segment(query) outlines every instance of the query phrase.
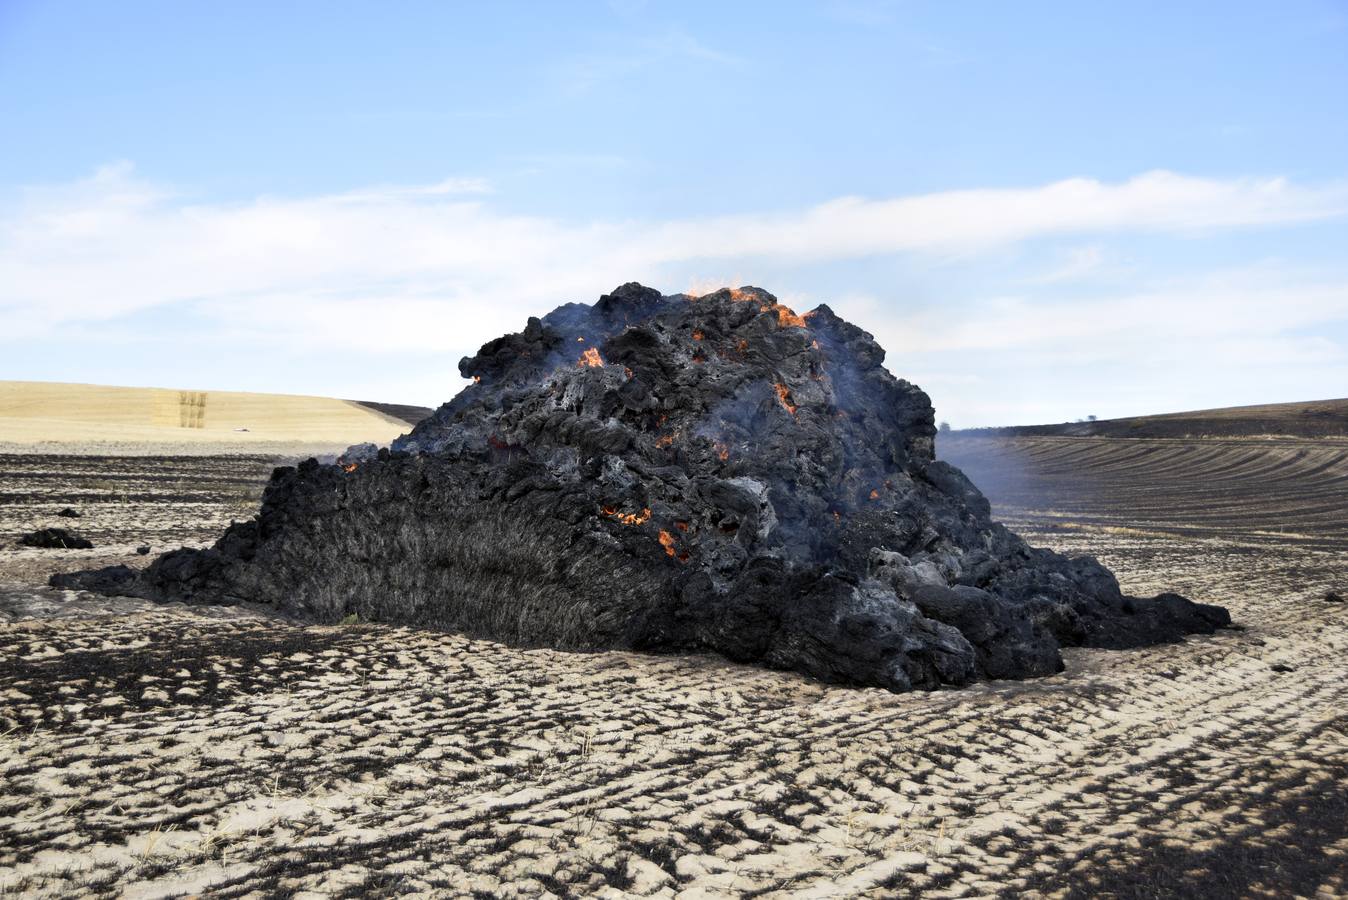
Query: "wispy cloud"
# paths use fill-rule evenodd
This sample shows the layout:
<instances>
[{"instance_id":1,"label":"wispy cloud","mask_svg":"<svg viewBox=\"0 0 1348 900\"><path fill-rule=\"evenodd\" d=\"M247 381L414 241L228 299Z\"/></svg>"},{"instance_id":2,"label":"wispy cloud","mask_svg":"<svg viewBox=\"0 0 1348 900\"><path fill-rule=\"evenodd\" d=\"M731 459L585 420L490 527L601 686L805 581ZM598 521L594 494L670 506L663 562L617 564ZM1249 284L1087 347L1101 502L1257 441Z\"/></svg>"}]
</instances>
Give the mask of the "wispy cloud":
<instances>
[{"instance_id":1,"label":"wispy cloud","mask_svg":"<svg viewBox=\"0 0 1348 900\"><path fill-rule=\"evenodd\" d=\"M485 178L448 178L434 184L419 186L384 185L333 195L331 201L337 203L385 203L402 200L412 200L418 198L440 198L457 195L478 195L492 193L491 183Z\"/></svg>"},{"instance_id":2,"label":"wispy cloud","mask_svg":"<svg viewBox=\"0 0 1348 900\"><path fill-rule=\"evenodd\" d=\"M1199 353L1201 343L1250 336L1279 337L1326 321L1348 321L1348 276L1297 272L1278 265L1266 264L1219 271L1105 294L1083 293L1070 299L1047 302L1029 295L993 298L964 309L957 318L936 309L912 316L897 315L890 326L894 332L890 344L897 353L906 351L962 353L1017 349L1027 351L1072 348L1085 360L1095 362L1145 359L1154 348L1181 345Z\"/></svg>"},{"instance_id":3,"label":"wispy cloud","mask_svg":"<svg viewBox=\"0 0 1348 900\"><path fill-rule=\"evenodd\" d=\"M1061 263L1051 270L1026 280L1033 284L1049 284L1076 280L1098 270L1104 261L1104 251L1098 244L1068 249Z\"/></svg>"},{"instance_id":4,"label":"wispy cloud","mask_svg":"<svg viewBox=\"0 0 1348 900\"><path fill-rule=\"evenodd\" d=\"M47 335L69 323L107 321L156 307L183 304L278 340L327 341L373 349L461 347L465 333L485 334L513 326L521 310L549 307L562 298L590 298L623 278L642 278L658 283L695 263L704 270L753 272L756 260L823 262L894 253L959 253L1048 236L1147 231L1187 234L1240 227L1270 226L1344 215L1348 198L1342 185L1302 186L1279 179L1208 179L1154 171L1117 184L1077 178L1031 188L965 190L879 200L844 198L794 212L655 221L596 221L579 224L498 212L490 204L489 184L463 177L421 187L382 187L318 197L264 198L237 204L194 204L137 176L121 163L74 184L30 190L0 220L0 300L10 337ZM1096 262L1089 247L1074 264L1079 270ZM344 320L362 316L370 325L352 330ZM978 327L997 337L1009 332L987 324Z\"/></svg>"},{"instance_id":5,"label":"wispy cloud","mask_svg":"<svg viewBox=\"0 0 1348 900\"><path fill-rule=\"evenodd\" d=\"M1342 397L1348 384L1348 273L1300 271L1276 262L1140 284L1124 291L1081 290L1069 299L1047 302L1030 294L989 299L964 306L957 317L930 312L914 315L892 310L872 328L883 345L904 362L904 372L930 392L940 410L961 425L1002 424L1054 421L1091 414L1130 415L1265 402Z\"/></svg>"},{"instance_id":6,"label":"wispy cloud","mask_svg":"<svg viewBox=\"0 0 1348 900\"><path fill-rule=\"evenodd\" d=\"M585 94L604 84L624 80L641 71L667 66L679 62L707 63L724 66L739 66L746 62L742 57L713 47L683 30L675 28L647 36L615 35L609 44L572 55L557 67L554 81L563 93L573 95Z\"/></svg>"},{"instance_id":7,"label":"wispy cloud","mask_svg":"<svg viewBox=\"0 0 1348 900\"><path fill-rule=\"evenodd\" d=\"M566 299L589 300L622 280L637 279L671 291L685 288L691 272L734 272L733 282L752 282L761 270L892 254L935 263L1051 236L1077 242L1063 263L1037 282L1055 282L1051 300L1026 280L1019 294L965 301L955 316L945 309L914 312L873 284L845 283L827 298L797 294L789 284L767 284L804 307L823 299L877 333L909 377L926 377L968 422L997 399L1001 381L969 360L1020 360L1017 365L1108 365L1127 360L1171 366L1188 352L1194 373L1253 353L1252 360L1321 360L1345 368L1339 344L1309 339L1303 331L1348 317L1348 274L1299 275L1280 267L1250 267L1167 283L1138 282L1102 293L1090 278L1105 256L1099 240L1108 234L1164 233L1182 237L1240 228L1265 228L1345 216L1344 185L1299 185L1279 179L1210 179L1153 171L1115 184L1078 178L1025 189L964 190L886 199L843 198L795 212L650 221L565 222L497 211L488 182L460 177L426 186L383 186L315 197L261 198L239 203L200 203L139 177L127 164L114 164L79 182L28 190L0 213L0 344L101 330L110 335L154 315L171 314L210 324L216 344L233 348L458 355ZM1006 421L1015 399L1008 396L990 419Z\"/></svg>"},{"instance_id":8,"label":"wispy cloud","mask_svg":"<svg viewBox=\"0 0 1348 900\"><path fill-rule=\"evenodd\" d=\"M1348 183L1304 188L1282 179L1205 179L1156 170L1115 185L1081 177L1032 188L962 190L883 200L845 197L802 211L774 216L749 215L670 224L662 230L663 239L680 254L704 256L778 255L810 259L842 258L907 251L959 251L1046 236L1136 231L1196 234L1245 226L1267 226L1343 216L1348 210Z\"/></svg>"}]
</instances>

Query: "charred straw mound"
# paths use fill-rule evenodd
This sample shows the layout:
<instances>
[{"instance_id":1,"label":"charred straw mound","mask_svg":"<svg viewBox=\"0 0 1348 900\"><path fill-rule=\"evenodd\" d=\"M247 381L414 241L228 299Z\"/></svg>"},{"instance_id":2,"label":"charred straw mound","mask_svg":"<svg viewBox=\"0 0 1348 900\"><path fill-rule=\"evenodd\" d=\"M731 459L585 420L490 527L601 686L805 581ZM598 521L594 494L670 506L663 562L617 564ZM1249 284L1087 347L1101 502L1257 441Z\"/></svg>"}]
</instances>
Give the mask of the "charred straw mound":
<instances>
[{"instance_id":1,"label":"charred straw mound","mask_svg":"<svg viewBox=\"0 0 1348 900\"><path fill-rule=\"evenodd\" d=\"M48 549L90 549L94 547L93 543L77 534L62 528L46 527L22 536L18 542L20 546Z\"/></svg>"},{"instance_id":2,"label":"charred straw mound","mask_svg":"<svg viewBox=\"0 0 1348 900\"><path fill-rule=\"evenodd\" d=\"M795 670L826 680L904 690L1061 671L1061 645L1125 647L1172 640L1230 623L1225 610L1166 593L1150 600L1124 596L1112 574L1092 558L1070 558L1032 547L991 519L988 502L958 469L934 459L933 411L927 394L883 368L884 352L870 335L821 306L801 317L758 288L669 296L629 283L591 305L568 304L485 346L459 368L475 382L384 451L366 444L328 466L312 460L275 471L256 519L231 526L212 549L168 552L138 576L131 571L56 577L61 584L197 602L255 601L330 623L348 616L466 632L512 643L578 649L714 650L736 660Z\"/></svg>"}]
</instances>

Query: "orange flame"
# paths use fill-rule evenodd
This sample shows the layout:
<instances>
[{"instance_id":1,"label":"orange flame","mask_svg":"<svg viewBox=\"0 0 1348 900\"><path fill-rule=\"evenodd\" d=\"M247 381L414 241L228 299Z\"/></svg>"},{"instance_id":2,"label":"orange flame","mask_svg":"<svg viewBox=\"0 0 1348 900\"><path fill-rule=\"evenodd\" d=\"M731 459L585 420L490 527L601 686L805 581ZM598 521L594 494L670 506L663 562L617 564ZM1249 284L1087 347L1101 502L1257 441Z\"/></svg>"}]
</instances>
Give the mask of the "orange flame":
<instances>
[{"instance_id":1,"label":"orange flame","mask_svg":"<svg viewBox=\"0 0 1348 900\"><path fill-rule=\"evenodd\" d=\"M788 387L781 383L776 383L774 387L781 405L790 413L795 416L799 407L793 402L793 398Z\"/></svg>"},{"instance_id":2,"label":"orange flame","mask_svg":"<svg viewBox=\"0 0 1348 900\"><path fill-rule=\"evenodd\" d=\"M875 500L879 499L879 491L874 489L870 492L869 497L871 500Z\"/></svg>"},{"instance_id":3,"label":"orange flame","mask_svg":"<svg viewBox=\"0 0 1348 900\"><path fill-rule=\"evenodd\" d=\"M724 443L716 442L714 446L716 454L720 460L724 461L728 460L729 454L729 448Z\"/></svg>"},{"instance_id":4,"label":"orange flame","mask_svg":"<svg viewBox=\"0 0 1348 900\"><path fill-rule=\"evenodd\" d=\"M601 367L605 365L598 350L594 347L590 347L585 350L577 362L577 367Z\"/></svg>"},{"instance_id":5,"label":"orange flame","mask_svg":"<svg viewBox=\"0 0 1348 900\"><path fill-rule=\"evenodd\" d=\"M749 345L747 339L740 339L736 345L736 349L741 353L747 350Z\"/></svg>"},{"instance_id":6,"label":"orange flame","mask_svg":"<svg viewBox=\"0 0 1348 900\"><path fill-rule=\"evenodd\" d=\"M473 384L480 384L482 379L480 375L473 375Z\"/></svg>"},{"instance_id":7,"label":"orange flame","mask_svg":"<svg viewBox=\"0 0 1348 900\"><path fill-rule=\"evenodd\" d=\"M811 340L811 348L815 350L819 350L820 348L819 342L816 340Z\"/></svg>"},{"instance_id":8,"label":"orange flame","mask_svg":"<svg viewBox=\"0 0 1348 900\"><path fill-rule=\"evenodd\" d=\"M779 327L806 327L806 321L804 317L796 314L793 310L781 304L775 303L759 307L762 312L775 311L778 318Z\"/></svg>"},{"instance_id":9,"label":"orange flame","mask_svg":"<svg viewBox=\"0 0 1348 900\"><path fill-rule=\"evenodd\" d=\"M659 533L659 542L664 548L667 555L673 558L677 558L682 562L686 562L689 558L688 552L680 552L676 550L674 536L668 531L662 529Z\"/></svg>"},{"instance_id":10,"label":"orange flame","mask_svg":"<svg viewBox=\"0 0 1348 900\"><path fill-rule=\"evenodd\" d=\"M648 508L643 508L640 514L623 513L612 507L602 507L602 512L606 515L617 520L623 524L631 526L643 524L651 518L651 510Z\"/></svg>"},{"instance_id":11,"label":"orange flame","mask_svg":"<svg viewBox=\"0 0 1348 900\"><path fill-rule=\"evenodd\" d=\"M703 341L705 336L703 331L699 330L694 330L692 333L692 338L696 341Z\"/></svg>"},{"instance_id":12,"label":"orange flame","mask_svg":"<svg viewBox=\"0 0 1348 900\"><path fill-rule=\"evenodd\" d=\"M676 521L675 526L679 531L683 532L687 532L689 527L688 523L684 521Z\"/></svg>"},{"instance_id":13,"label":"orange flame","mask_svg":"<svg viewBox=\"0 0 1348 900\"><path fill-rule=\"evenodd\" d=\"M656 439L655 444L658 447L666 448L672 446L674 439L674 435L672 434L660 436Z\"/></svg>"},{"instance_id":14,"label":"orange flame","mask_svg":"<svg viewBox=\"0 0 1348 900\"><path fill-rule=\"evenodd\" d=\"M342 466L343 472L350 473L354 471L358 468L358 463L350 463Z\"/></svg>"}]
</instances>

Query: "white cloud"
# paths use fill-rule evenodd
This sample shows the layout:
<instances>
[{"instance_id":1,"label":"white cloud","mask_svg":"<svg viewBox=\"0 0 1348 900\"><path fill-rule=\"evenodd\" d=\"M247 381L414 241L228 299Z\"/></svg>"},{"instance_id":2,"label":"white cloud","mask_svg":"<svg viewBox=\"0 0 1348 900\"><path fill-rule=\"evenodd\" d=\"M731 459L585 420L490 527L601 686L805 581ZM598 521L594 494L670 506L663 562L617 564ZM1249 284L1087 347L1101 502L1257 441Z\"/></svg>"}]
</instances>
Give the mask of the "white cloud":
<instances>
[{"instance_id":1,"label":"white cloud","mask_svg":"<svg viewBox=\"0 0 1348 900\"><path fill-rule=\"evenodd\" d=\"M454 195L474 195L491 193L491 184L484 178L448 178L434 184L423 186L379 186L335 195L330 199L334 202L371 203L388 202L403 199L444 197Z\"/></svg>"},{"instance_id":2,"label":"white cloud","mask_svg":"<svg viewBox=\"0 0 1348 900\"><path fill-rule=\"evenodd\" d=\"M1325 322L1348 321L1348 278L1298 274L1280 266L1251 266L1149 287L1132 292L1099 296L1085 295L1062 301L1038 301L1030 296L993 298L963 309L958 317L937 309L909 316L898 313L886 325L892 335L886 344L895 351L962 353L1016 350L1035 351L1058 350L1057 360L1069 346L1088 360L1143 359L1155 349L1183 345L1198 352L1209 352L1201 344L1245 335L1271 339Z\"/></svg>"},{"instance_id":3,"label":"white cloud","mask_svg":"<svg viewBox=\"0 0 1348 900\"><path fill-rule=\"evenodd\" d=\"M656 232L673 257L777 256L818 261L906 251L959 251L1046 236L1126 231L1192 234L1245 226L1285 224L1341 216L1348 211L1348 184L1311 188L1295 186L1280 178L1215 180L1155 170L1116 185L1078 177L1034 188L960 190L886 200L845 197L799 212L774 216L747 215L669 224Z\"/></svg>"},{"instance_id":4,"label":"white cloud","mask_svg":"<svg viewBox=\"0 0 1348 900\"><path fill-rule=\"evenodd\" d=\"M489 183L456 178L428 186L385 186L318 197L265 197L242 203L199 203L139 178L128 165L117 163L78 183L28 190L0 216L0 344L75 334L100 336L111 353L129 328L144 327L153 341L159 315L209 326L211 347L264 360L269 346L293 354L362 351L450 359L566 300L590 300L621 281L635 279L672 291L753 282L762 270L896 253L944 261L1043 237L1098 238L1114 233L1164 232L1179 236L1238 227L1271 227L1344 215L1348 200L1344 185L1305 186L1278 179L1205 179L1155 171L1116 184L1077 178L1032 188L966 190L880 200L844 198L794 212L655 221L569 222L497 211ZM1318 394L1314 364L1330 375L1346 368L1340 344L1304 333L1348 316L1348 275L1296 273L1281 265L1256 266L1168 283L1153 283L1106 295L1079 287L1106 256L1098 241L1078 244L1059 269L1038 281L1077 282L1076 296L1046 301L1025 281L1021 293L919 313L897 306L889 287L848 281L827 297L811 297L774 282L786 302L806 308L822 299L878 335L899 375L929 383L942 413L962 424L1052 416L1051 400L1016 411L1035 367L1151 366L1167 377L1138 376L1136 390L1165 391L1176 385L1306 386L1298 393ZM1049 380L1033 388L1036 398L1071 389ZM430 400L410 385L386 396ZM382 373L359 375L374 386L396 381ZM1090 413L1116 412L1092 397ZM724 277L688 280L697 271Z\"/></svg>"},{"instance_id":5,"label":"white cloud","mask_svg":"<svg viewBox=\"0 0 1348 900\"><path fill-rule=\"evenodd\" d=\"M1348 321L1348 278L1301 279L1285 269L1253 267L1226 271L1124 294L1090 295L1047 303L1029 296L1001 296L965 307L956 318L941 310L928 310L916 315L895 314L885 325L891 336L886 343L895 352L959 353L1078 348L1094 360L1124 356L1135 359L1155 346L1195 345L1234 335L1263 335L1270 338L1324 322Z\"/></svg>"},{"instance_id":6,"label":"white cloud","mask_svg":"<svg viewBox=\"0 0 1348 900\"><path fill-rule=\"evenodd\" d=\"M613 35L605 44L587 52L573 55L556 68L551 81L566 95L580 95L606 84L626 81L637 73L681 62L709 63L721 66L742 66L746 61L741 57L713 48L681 29L673 28L643 38L630 35Z\"/></svg>"},{"instance_id":7,"label":"white cloud","mask_svg":"<svg viewBox=\"0 0 1348 900\"><path fill-rule=\"evenodd\" d=\"M1076 280L1099 269L1104 261L1104 251L1098 244L1070 249L1059 266L1041 275L1028 279L1029 283L1038 284L1048 284Z\"/></svg>"},{"instance_id":8,"label":"white cloud","mask_svg":"<svg viewBox=\"0 0 1348 900\"><path fill-rule=\"evenodd\" d=\"M0 222L0 301L11 337L43 335L72 322L106 321L159 307L188 303L234 327L301 342L333 339L347 346L389 350L462 346L465 333L488 335L519 319L520 311L548 309L562 299L588 299L629 277L659 283L675 270L753 271L757 261L819 262L893 253L963 253L1045 236L1128 231L1190 232L1245 226L1266 226L1342 215L1348 204L1343 185L1298 186L1279 179L1214 180L1154 171L1117 184L1075 178L1034 188L965 190L883 200L844 198L792 213L652 221L570 223L493 211L486 182L454 178L428 187L386 187L308 198L264 198L237 204L193 204L138 177L121 163L76 184L31 190ZM970 323L956 333L966 343L1009 340L1001 327ZM378 319L379 325L354 329L327 324L330 310L345 318Z\"/></svg>"},{"instance_id":9,"label":"white cloud","mask_svg":"<svg viewBox=\"0 0 1348 900\"><path fill-rule=\"evenodd\" d=\"M894 309L870 326L903 374L929 390L940 417L949 416L959 426L1061 421L1091 414L1111 417L1246 404L1340 397L1348 386L1348 274L1298 272L1283 265L1267 264L1211 273L1106 295L1083 293L1068 301L1047 303L1028 297L1000 297L964 306L956 316L932 311L913 316ZM837 310L846 317L852 311L840 303Z\"/></svg>"}]
</instances>

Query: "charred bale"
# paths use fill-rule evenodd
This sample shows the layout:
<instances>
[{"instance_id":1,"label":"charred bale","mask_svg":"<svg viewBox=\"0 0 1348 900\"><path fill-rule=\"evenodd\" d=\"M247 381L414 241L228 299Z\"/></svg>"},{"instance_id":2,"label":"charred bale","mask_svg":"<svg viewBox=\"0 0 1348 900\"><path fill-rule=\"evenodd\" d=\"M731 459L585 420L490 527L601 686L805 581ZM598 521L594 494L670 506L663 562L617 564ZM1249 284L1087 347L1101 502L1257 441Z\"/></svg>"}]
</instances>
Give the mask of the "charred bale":
<instances>
[{"instance_id":1,"label":"charred bale","mask_svg":"<svg viewBox=\"0 0 1348 900\"><path fill-rule=\"evenodd\" d=\"M1031 547L992 519L988 501L958 469L934 459L935 419L928 395L884 369L885 352L870 335L822 306L801 316L756 287L672 297L629 283L591 305L567 304L488 344L458 367L474 383L386 449L356 446L329 466L313 460L274 471L256 518L231 526L212 548L165 553L134 579L103 578L118 590L152 598L211 603L258 602L325 623L348 617L458 631L523 645L588 650L716 651L734 660L797 671L828 681L903 690L1050 674L1062 670L1061 646L1127 647L1211 631L1229 622L1225 612L1168 593L1149 600L1127 597L1100 563Z\"/></svg>"}]
</instances>

